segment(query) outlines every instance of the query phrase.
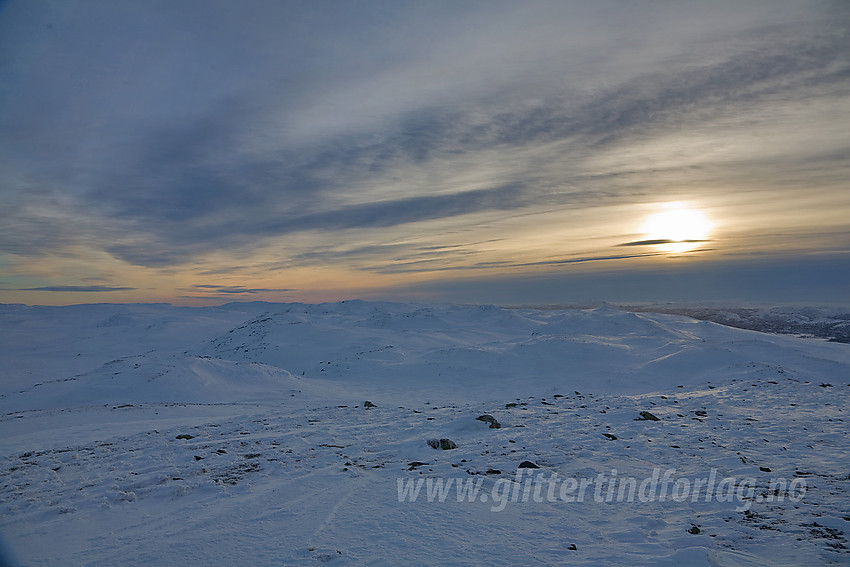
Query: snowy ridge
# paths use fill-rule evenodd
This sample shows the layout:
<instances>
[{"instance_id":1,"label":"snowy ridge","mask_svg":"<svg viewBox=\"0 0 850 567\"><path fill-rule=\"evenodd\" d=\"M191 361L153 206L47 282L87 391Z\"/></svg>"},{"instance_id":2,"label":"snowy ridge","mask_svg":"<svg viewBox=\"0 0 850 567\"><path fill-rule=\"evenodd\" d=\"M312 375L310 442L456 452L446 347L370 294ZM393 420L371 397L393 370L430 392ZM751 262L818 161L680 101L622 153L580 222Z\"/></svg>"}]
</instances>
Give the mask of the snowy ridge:
<instances>
[{"instance_id":1,"label":"snowy ridge","mask_svg":"<svg viewBox=\"0 0 850 567\"><path fill-rule=\"evenodd\" d=\"M680 306L665 304L622 307L628 310L638 312L650 312L676 314L719 323L733 327L774 333L793 334L823 338L836 342L850 343L850 313L846 307L764 307Z\"/></svg>"},{"instance_id":2,"label":"snowy ridge","mask_svg":"<svg viewBox=\"0 0 850 567\"><path fill-rule=\"evenodd\" d=\"M490 306L437 306L353 301L319 305L251 303L192 309L161 305L103 305L60 307L0 306L0 359L4 362L0 396L0 530L24 564L68 565L241 563L299 565L319 563L363 565L520 563L555 564L748 565L847 564L850 530L847 411L850 394L850 350L846 345L735 329L676 315L626 312L609 307L584 310L502 309ZM742 500L577 501L520 499L493 511L499 487L517 484L518 465L528 460L544 478L650 477L656 469L690 480L706 477L753 479L751 498ZM486 500L400 501L398 484L416 480L478 482ZM793 501L756 501L773 490L775 479L806 484L805 496ZM456 449L432 450L426 440L450 438ZM490 414L499 429L475 418Z\"/></svg>"}]
</instances>

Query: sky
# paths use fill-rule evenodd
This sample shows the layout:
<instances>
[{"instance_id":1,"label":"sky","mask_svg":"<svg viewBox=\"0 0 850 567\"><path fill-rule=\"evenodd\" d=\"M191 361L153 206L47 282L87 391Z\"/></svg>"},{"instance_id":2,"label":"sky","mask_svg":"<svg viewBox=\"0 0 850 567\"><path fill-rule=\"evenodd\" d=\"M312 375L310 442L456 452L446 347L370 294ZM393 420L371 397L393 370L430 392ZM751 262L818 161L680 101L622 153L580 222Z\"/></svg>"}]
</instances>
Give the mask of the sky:
<instances>
[{"instance_id":1,"label":"sky","mask_svg":"<svg viewBox=\"0 0 850 567\"><path fill-rule=\"evenodd\" d=\"M850 303L850 4L845 0L418 2L400 1L8 0L0 4L0 302L38 304L141 302L210 305L234 301L334 301L350 298L510 304L665 301L740 301L774 303Z\"/></svg>"}]
</instances>

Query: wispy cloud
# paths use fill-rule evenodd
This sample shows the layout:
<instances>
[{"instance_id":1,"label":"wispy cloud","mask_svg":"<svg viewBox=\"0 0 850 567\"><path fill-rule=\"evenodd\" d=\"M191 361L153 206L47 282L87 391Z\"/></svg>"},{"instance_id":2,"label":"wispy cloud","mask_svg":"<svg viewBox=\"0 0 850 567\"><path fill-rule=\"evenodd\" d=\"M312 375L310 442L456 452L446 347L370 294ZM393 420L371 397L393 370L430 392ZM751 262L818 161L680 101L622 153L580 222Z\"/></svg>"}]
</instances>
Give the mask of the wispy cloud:
<instances>
[{"instance_id":1,"label":"wispy cloud","mask_svg":"<svg viewBox=\"0 0 850 567\"><path fill-rule=\"evenodd\" d=\"M104 292L127 291L135 290L137 288L129 287L96 285L88 286L63 285L57 286L47 286L27 288L17 288L13 291L33 291L56 292L76 292L95 293Z\"/></svg>"},{"instance_id":2,"label":"wispy cloud","mask_svg":"<svg viewBox=\"0 0 850 567\"><path fill-rule=\"evenodd\" d=\"M252 294L272 292L292 292L297 290L286 288L249 288L239 285L223 285L201 284L197 284L190 288L204 293L227 294Z\"/></svg>"},{"instance_id":3,"label":"wispy cloud","mask_svg":"<svg viewBox=\"0 0 850 567\"><path fill-rule=\"evenodd\" d=\"M380 274L556 266L654 256L617 254L617 247L667 244L639 238L625 222L600 225L597 210L683 198L704 202L747 220L749 230L767 232L784 223L818 224L840 232L840 212L848 209L846 164L850 149L845 117L850 110L850 10L842 3L806 1L780 4L767 0L748 3L564 2L522 6L505 2L437 6L403 2L328 7L320 3L258 5L246 11L226 2L178 2L152 9L143 5L78 6L72 11L52 1L36 11L25 3L6 5L0 27L0 51L17 55L0 61L0 152L0 242L10 266L107 257L152 271L185 270L196 277L270 274L291 269L337 266ZM556 232L556 222L540 223L540 213L561 213L570 230L545 243L544 231ZM218 294L261 294L285 289L220 286ZM18 277L42 276L28 271L19 266ZM713 239L720 254L727 241Z\"/></svg>"},{"instance_id":4,"label":"wispy cloud","mask_svg":"<svg viewBox=\"0 0 850 567\"><path fill-rule=\"evenodd\" d=\"M677 244L700 243L708 242L708 240L694 239L679 240L661 239L650 239L646 240L632 241L616 245L621 247L638 246L654 246L668 244Z\"/></svg>"}]
</instances>

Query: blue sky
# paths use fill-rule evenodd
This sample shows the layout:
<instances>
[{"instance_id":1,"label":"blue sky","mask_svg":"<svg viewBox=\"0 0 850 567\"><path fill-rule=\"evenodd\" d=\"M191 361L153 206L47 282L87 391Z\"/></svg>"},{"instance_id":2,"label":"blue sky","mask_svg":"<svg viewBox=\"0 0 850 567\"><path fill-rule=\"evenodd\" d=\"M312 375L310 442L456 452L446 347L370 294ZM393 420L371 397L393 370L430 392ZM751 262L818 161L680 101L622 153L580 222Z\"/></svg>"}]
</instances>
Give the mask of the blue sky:
<instances>
[{"instance_id":1,"label":"blue sky","mask_svg":"<svg viewBox=\"0 0 850 567\"><path fill-rule=\"evenodd\" d=\"M513 303L714 299L786 302L842 302L850 285L850 4L844 1L580 2L421 2L11 1L0 6L0 301L34 303L145 301L203 304L237 300L320 301L353 297ZM650 231L646 219L670 209L699 213L708 228L690 234L665 224Z\"/></svg>"}]
</instances>

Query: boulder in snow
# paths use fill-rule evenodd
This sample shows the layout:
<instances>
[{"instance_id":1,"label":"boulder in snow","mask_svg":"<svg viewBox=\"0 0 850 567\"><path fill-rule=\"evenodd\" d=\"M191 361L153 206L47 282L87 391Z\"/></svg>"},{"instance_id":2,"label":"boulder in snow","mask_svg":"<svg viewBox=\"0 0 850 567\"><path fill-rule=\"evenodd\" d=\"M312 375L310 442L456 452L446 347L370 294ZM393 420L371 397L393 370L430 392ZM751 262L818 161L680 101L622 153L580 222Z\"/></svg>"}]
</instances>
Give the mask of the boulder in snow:
<instances>
[{"instance_id":1,"label":"boulder in snow","mask_svg":"<svg viewBox=\"0 0 850 567\"><path fill-rule=\"evenodd\" d=\"M489 423L489 429L497 429L501 428L501 424L490 414L485 414L476 418L477 420Z\"/></svg>"},{"instance_id":2,"label":"boulder in snow","mask_svg":"<svg viewBox=\"0 0 850 567\"><path fill-rule=\"evenodd\" d=\"M456 443L451 440L447 438L443 438L439 439L431 439L427 441L428 445L435 449L448 450L457 448Z\"/></svg>"}]
</instances>

